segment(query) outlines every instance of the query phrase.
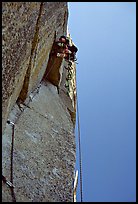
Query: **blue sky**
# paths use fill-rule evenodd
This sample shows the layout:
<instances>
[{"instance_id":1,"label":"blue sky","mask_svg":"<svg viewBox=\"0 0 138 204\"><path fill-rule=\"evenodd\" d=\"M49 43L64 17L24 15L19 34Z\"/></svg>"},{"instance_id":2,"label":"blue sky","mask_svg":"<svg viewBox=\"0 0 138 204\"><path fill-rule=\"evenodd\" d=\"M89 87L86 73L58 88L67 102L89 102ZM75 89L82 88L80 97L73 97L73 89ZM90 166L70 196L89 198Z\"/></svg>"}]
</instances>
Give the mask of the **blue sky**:
<instances>
[{"instance_id":1,"label":"blue sky","mask_svg":"<svg viewBox=\"0 0 138 204\"><path fill-rule=\"evenodd\" d=\"M136 200L136 2L68 2L69 10L69 29L72 38L79 50L77 54L78 63L77 66L77 84L79 105L81 132L82 163L83 181L83 201L114 202L127 202ZM78 182L77 201L80 201L80 190ZM76 168L79 169L78 160L78 149L77 156Z\"/></svg>"}]
</instances>

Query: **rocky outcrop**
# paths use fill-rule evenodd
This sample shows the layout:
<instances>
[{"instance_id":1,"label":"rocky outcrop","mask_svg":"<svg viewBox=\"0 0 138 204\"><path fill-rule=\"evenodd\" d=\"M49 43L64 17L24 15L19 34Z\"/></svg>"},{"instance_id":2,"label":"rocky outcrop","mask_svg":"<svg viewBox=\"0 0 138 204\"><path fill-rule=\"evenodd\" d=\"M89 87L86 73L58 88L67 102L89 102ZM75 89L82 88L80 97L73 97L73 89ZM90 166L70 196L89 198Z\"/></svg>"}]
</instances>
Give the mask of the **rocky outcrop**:
<instances>
[{"instance_id":1,"label":"rocky outcrop","mask_svg":"<svg viewBox=\"0 0 138 204\"><path fill-rule=\"evenodd\" d=\"M42 78L46 68L54 38L56 33L57 38L61 35L66 34L67 20L68 15L67 4L66 2L6 2L2 2L2 50L2 68L3 66L2 75L2 98L3 110L2 108L3 116L2 120L3 124L3 129L4 129L6 120L11 109L14 104L19 96L23 101L27 97L28 93L37 86L40 82Z\"/></svg>"},{"instance_id":2,"label":"rocky outcrop","mask_svg":"<svg viewBox=\"0 0 138 204\"><path fill-rule=\"evenodd\" d=\"M2 55L2 63L3 67L2 76L3 93L2 104L2 120L3 124L2 149L2 173L9 181L11 172L10 165L12 134L12 126L6 123L7 119L15 123L13 162L13 177L15 196L17 202L73 202L73 189L74 173L76 156L75 137L74 133L76 110L76 70L75 63L72 63L70 72L68 68L68 62L61 58L51 56L54 41L62 35L66 35L68 13L67 2L2 2L2 13L2 44L3 48ZM10 189L4 182L2 188L2 196L3 202L11 202L12 200ZM72 77L68 79L69 71Z\"/></svg>"},{"instance_id":3,"label":"rocky outcrop","mask_svg":"<svg viewBox=\"0 0 138 204\"><path fill-rule=\"evenodd\" d=\"M41 202L48 201L46 202L73 201L73 187L75 156L75 146L73 130L73 125L68 111L67 110L65 105L59 95L55 86L48 82L44 82L39 89L39 93L35 93L31 102L26 106L22 106L22 113L17 104L14 108L9 116L10 121L15 121L14 152L14 177L15 193L17 202L24 201ZM3 172L8 179L10 175L10 154L11 144L10 146L11 138L11 126L7 124L6 130L3 136ZM9 196L8 201L12 200L8 187L3 184L3 201L7 201L7 195Z\"/></svg>"}]
</instances>

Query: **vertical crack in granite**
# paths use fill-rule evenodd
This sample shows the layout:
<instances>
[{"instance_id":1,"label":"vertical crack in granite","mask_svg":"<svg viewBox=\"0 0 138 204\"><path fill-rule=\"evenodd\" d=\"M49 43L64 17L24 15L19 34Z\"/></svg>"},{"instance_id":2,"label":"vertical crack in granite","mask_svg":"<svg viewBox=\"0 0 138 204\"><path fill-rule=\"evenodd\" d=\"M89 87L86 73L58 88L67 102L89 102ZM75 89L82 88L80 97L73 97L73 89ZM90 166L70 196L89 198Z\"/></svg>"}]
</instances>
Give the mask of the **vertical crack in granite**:
<instances>
[{"instance_id":1,"label":"vertical crack in granite","mask_svg":"<svg viewBox=\"0 0 138 204\"><path fill-rule=\"evenodd\" d=\"M31 71L33 56L35 54L34 58L36 55L36 53L34 53L36 48L37 48L38 43L39 29L39 24L41 16L43 4L43 2L41 2L40 7L38 18L36 24L34 37L32 43L31 55L30 58L28 67L26 73L22 89L19 96L17 100L19 103L22 102L24 102L27 96L28 92L29 82Z\"/></svg>"}]
</instances>

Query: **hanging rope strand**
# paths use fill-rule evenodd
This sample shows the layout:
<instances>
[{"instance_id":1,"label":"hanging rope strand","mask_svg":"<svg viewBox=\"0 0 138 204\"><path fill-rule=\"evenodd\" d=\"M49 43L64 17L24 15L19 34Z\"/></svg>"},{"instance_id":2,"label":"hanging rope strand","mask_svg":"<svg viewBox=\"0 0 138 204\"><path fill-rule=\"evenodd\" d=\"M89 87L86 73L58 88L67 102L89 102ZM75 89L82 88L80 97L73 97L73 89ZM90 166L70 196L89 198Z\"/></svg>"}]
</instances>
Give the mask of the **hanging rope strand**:
<instances>
[{"instance_id":1,"label":"hanging rope strand","mask_svg":"<svg viewBox=\"0 0 138 204\"><path fill-rule=\"evenodd\" d=\"M81 202L83 202L83 196L82 181L82 165L81 150L81 144L80 129L80 122L79 111L78 100L77 91L76 92L77 106L77 114L78 128L78 137L79 151L79 161L80 175L80 188ZM77 85L76 88L77 89Z\"/></svg>"}]
</instances>

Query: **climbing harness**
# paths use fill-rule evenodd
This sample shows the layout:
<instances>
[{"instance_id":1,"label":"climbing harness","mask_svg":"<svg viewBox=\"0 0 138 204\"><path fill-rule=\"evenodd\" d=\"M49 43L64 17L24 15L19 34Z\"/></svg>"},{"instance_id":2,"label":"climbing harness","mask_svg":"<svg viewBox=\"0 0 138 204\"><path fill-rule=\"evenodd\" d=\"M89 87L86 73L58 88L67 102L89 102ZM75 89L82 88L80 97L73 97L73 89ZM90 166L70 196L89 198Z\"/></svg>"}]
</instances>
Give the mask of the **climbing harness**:
<instances>
[{"instance_id":1,"label":"climbing harness","mask_svg":"<svg viewBox=\"0 0 138 204\"><path fill-rule=\"evenodd\" d=\"M10 173L11 171L10 177L10 181L7 180L6 177L5 178L2 174L2 179L4 183L5 183L9 186L11 190L12 200L14 202L16 202L16 199L14 191L13 178L13 157L14 143L14 132L15 124L9 120L7 120L7 123L12 125L12 135L11 150L11 164L10 171L11 169Z\"/></svg>"}]
</instances>

